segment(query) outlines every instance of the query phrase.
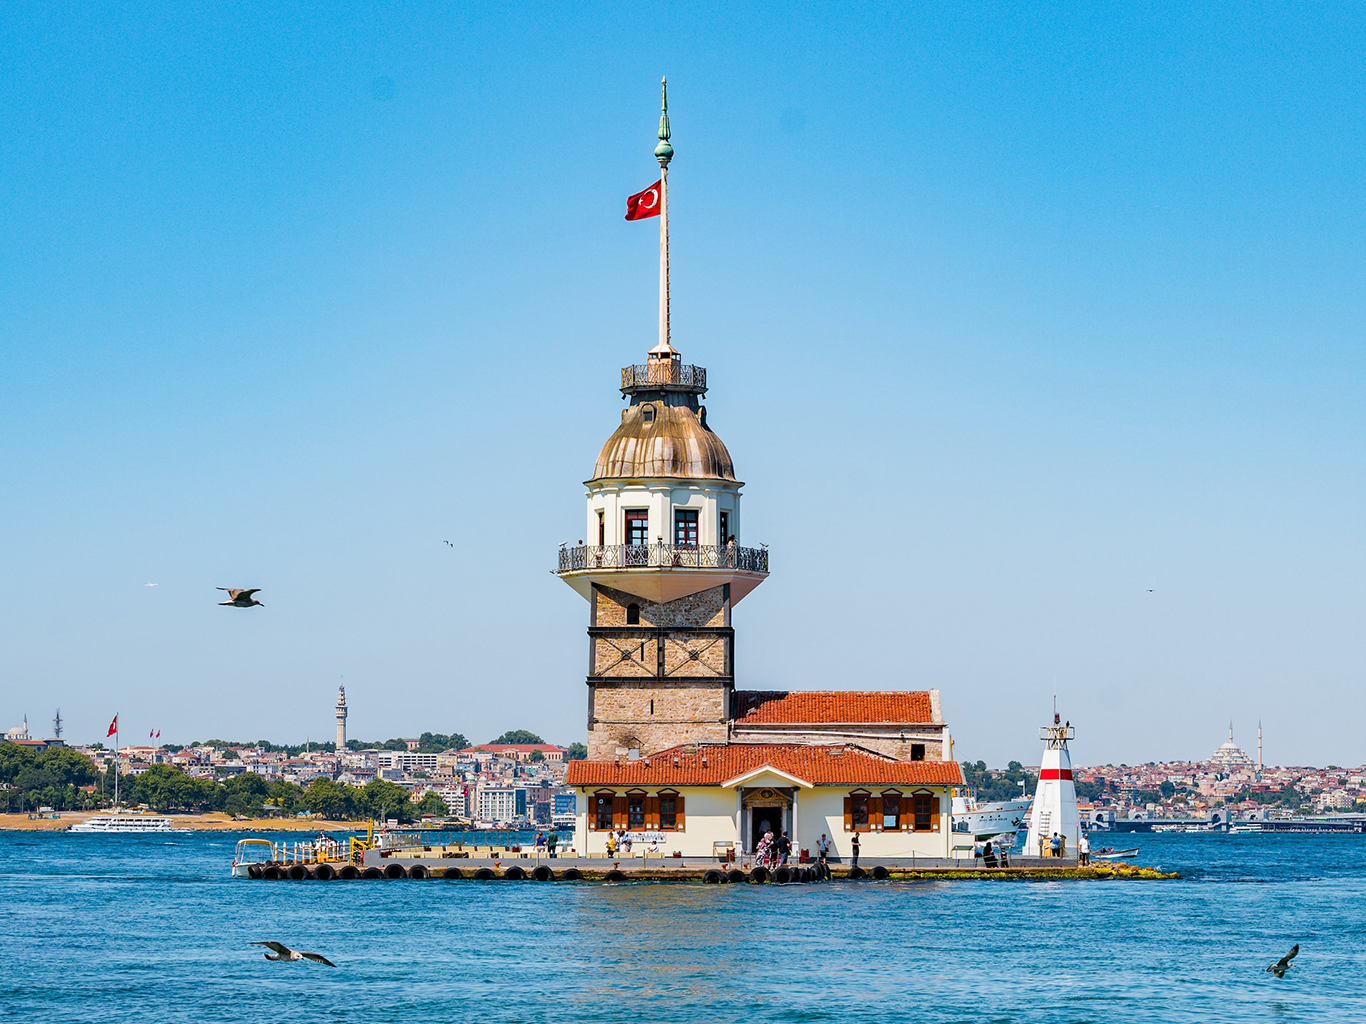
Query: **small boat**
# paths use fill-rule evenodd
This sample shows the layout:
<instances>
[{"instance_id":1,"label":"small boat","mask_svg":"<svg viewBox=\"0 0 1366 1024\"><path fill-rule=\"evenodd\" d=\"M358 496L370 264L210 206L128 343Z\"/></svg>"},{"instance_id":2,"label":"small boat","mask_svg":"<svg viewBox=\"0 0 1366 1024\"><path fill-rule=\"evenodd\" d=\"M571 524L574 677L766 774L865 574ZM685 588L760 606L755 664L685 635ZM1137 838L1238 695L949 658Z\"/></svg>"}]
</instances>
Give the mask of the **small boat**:
<instances>
[{"instance_id":1,"label":"small boat","mask_svg":"<svg viewBox=\"0 0 1366 1024\"><path fill-rule=\"evenodd\" d=\"M170 819L165 817L129 814L97 815L69 827L67 831L75 833L169 833L182 830L174 830Z\"/></svg>"},{"instance_id":2,"label":"small boat","mask_svg":"<svg viewBox=\"0 0 1366 1024\"><path fill-rule=\"evenodd\" d=\"M254 865L263 866L272 860L275 844L265 839L248 838L237 841L231 869L231 877L244 878L250 877L249 868Z\"/></svg>"},{"instance_id":3,"label":"small boat","mask_svg":"<svg viewBox=\"0 0 1366 1024\"><path fill-rule=\"evenodd\" d=\"M1115 860L1129 858L1136 858L1139 852L1139 848L1131 848L1123 850L1115 850L1106 848L1098 851L1093 851L1090 855L1092 859L1107 860Z\"/></svg>"}]
</instances>

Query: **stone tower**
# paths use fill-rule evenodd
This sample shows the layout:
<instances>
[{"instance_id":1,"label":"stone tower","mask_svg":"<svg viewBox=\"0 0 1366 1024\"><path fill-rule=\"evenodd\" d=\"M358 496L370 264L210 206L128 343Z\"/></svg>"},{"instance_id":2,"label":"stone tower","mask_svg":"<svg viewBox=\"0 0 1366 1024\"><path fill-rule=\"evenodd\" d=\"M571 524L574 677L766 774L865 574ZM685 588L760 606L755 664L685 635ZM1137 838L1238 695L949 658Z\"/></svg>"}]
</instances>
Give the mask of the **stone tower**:
<instances>
[{"instance_id":1,"label":"stone tower","mask_svg":"<svg viewBox=\"0 0 1366 1024\"><path fill-rule=\"evenodd\" d=\"M344 686L339 686L337 702L335 711L336 719L336 751L339 753L345 749L346 739L346 720L348 714Z\"/></svg>"},{"instance_id":2,"label":"stone tower","mask_svg":"<svg viewBox=\"0 0 1366 1024\"><path fill-rule=\"evenodd\" d=\"M588 700L588 758L634 757L687 742L726 742L733 710L734 664L733 606L768 576L767 550L741 547L740 483L725 445L707 424L705 368L682 364L678 353L664 340L647 354L647 363L622 369L620 390L629 401L620 424L602 448L587 488L587 541L560 551L558 575L589 601Z\"/></svg>"}]
</instances>

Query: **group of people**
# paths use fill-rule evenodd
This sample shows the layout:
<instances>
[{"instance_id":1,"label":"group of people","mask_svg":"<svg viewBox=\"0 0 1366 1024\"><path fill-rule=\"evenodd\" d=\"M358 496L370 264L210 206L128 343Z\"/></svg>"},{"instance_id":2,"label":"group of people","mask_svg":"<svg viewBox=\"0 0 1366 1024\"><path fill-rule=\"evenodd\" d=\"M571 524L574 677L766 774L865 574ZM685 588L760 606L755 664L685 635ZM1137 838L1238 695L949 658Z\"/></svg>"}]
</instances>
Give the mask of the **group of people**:
<instances>
[{"instance_id":1,"label":"group of people","mask_svg":"<svg viewBox=\"0 0 1366 1024\"><path fill-rule=\"evenodd\" d=\"M553 859L557 857L557 848L560 838L557 832L552 831L548 834L541 829L537 834L535 842L535 849L538 856L547 851L549 858Z\"/></svg>"},{"instance_id":2,"label":"group of people","mask_svg":"<svg viewBox=\"0 0 1366 1024\"><path fill-rule=\"evenodd\" d=\"M787 865L792 850L792 844L786 831L782 831L775 837L774 832L770 829L765 830L755 849L754 865L774 868Z\"/></svg>"}]
</instances>

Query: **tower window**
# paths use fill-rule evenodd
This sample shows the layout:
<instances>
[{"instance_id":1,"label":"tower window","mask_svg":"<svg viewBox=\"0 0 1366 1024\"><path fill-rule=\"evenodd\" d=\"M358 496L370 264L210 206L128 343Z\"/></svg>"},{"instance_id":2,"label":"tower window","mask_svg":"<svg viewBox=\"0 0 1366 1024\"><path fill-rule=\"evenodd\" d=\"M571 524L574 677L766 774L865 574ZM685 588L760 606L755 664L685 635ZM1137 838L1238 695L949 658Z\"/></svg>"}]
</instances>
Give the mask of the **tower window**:
<instances>
[{"instance_id":1,"label":"tower window","mask_svg":"<svg viewBox=\"0 0 1366 1024\"><path fill-rule=\"evenodd\" d=\"M731 535L730 530L730 514L728 510L722 510L719 514L719 527L718 546L724 546L728 541Z\"/></svg>"},{"instance_id":2,"label":"tower window","mask_svg":"<svg viewBox=\"0 0 1366 1024\"><path fill-rule=\"evenodd\" d=\"M693 549L698 546L698 510L676 510L675 515L675 547Z\"/></svg>"},{"instance_id":3,"label":"tower window","mask_svg":"<svg viewBox=\"0 0 1366 1024\"><path fill-rule=\"evenodd\" d=\"M913 743L911 746L911 753L910 760L915 761L925 761L925 744L921 743Z\"/></svg>"},{"instance_id":4,"label":"tower window","mask_svg":"<svg viewBox=\"0 0 1366 1024\"><path fill-rule=\"evenodd\" d=\"M626 623L629 625L637 625L640 621L640 608L638 604L634 603L629 603L626 609Z\"/></svg>"},{"instance_id":5,"label":"tower window","mask_svg":"<svg viewBox=\"0 0 1366 1024\"><path fill-rule=\"evenodd\" d=\"M642 407L642 418L644 423L648 424L652 424L655 414L655 410L653 405L647 404Z\"/></svg>"},{"instance_id":6,"label":"tower window","mask_svg":"<svg viewBox=\"0 0 1366 1024\"><path fill-rule=\"evenodd\" d=\"M605 513L600 510L597 513L598 539L597 543L599 547L605 546Z\"/></svg>"},{"instance_id":7,"label":"tower window","mask_svg":"<svg viewBox=\"0 0 1366 1024\"><path fill-rule=\"evenodd\" d=\"M648 510L640 509L638 510L626 510L625 515L625 539L627 545L636 546L648 546Z\"/></svg>"}]
</instances>

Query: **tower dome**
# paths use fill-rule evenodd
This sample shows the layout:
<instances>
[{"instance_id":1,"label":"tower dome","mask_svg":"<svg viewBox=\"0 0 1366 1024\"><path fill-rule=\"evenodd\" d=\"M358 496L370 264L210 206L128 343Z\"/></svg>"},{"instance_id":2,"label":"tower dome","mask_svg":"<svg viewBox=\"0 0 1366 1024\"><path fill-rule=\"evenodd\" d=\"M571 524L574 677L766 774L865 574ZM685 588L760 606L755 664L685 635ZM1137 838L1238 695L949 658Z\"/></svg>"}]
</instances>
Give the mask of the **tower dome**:
<instances>
[{"instance_id":1,"label":"tower dome","mask_svg":"<svg viewBox=\"0 0 1366 1024\"><path fill-rule=\"evenodd\" d=\"M736 482L732 460L723 442L706 424L705 407L669 403L670 395L660 392L656 398L635 403L623 410L621 423L604 445L597 459L592 480L625 479L651 479L716 480Z\"/></svg>"}]
</instances>

